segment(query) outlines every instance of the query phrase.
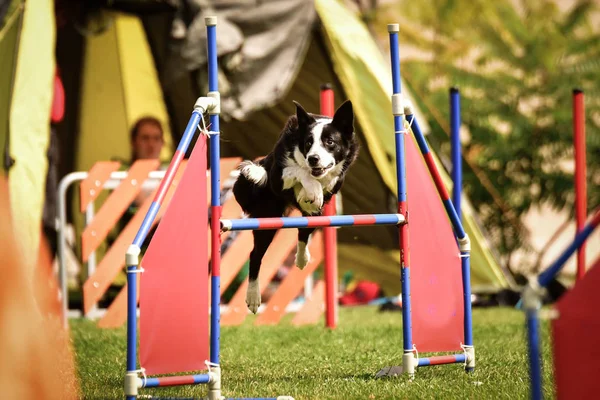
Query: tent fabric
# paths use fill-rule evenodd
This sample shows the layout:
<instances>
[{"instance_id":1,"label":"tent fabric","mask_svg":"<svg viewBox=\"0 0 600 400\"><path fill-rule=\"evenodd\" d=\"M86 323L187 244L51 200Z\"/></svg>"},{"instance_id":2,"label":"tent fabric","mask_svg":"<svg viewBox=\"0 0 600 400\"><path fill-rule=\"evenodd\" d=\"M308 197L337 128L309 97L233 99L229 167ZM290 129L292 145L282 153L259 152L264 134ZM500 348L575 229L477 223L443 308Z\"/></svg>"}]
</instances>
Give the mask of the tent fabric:
<instances>
[{"instance_id":1,"label":"tent fabric","mask_svg":"<svg viewBox=\"0 0 600 400\"><path fill-rule=\"evenodd\" d=\"M328 50L331 56L335 72L343 86L347 96L352 100L356 115L359 120L375 164L388 188L395 193L396 188L395 165L395 144L391 103L391 77L387 86L380 78L390 76L390 63L384 61L383 56L365 27L354 14L337 1L324 0L316 0L317 11L321 20Z\"/></svg>"},{"instance_id":2,"label":"tent fabric","mask_svg":"<svg viewBox=\"0 0 600 400\"><path fill-rule=\"evenodd\" d=\"M79 143L76 151L77 157L75 170L88 170L97 161L113 159L129 160L131 151L129 131L137 119L145 115L150 115L159 119L163 125L166 141L161 154L161 160L168 161L173 150L168 117L152 56L140 19L135 16L119 13L110 14L113 22L106 31L98 35L86 37L82 76L79 135Z\"/></svg>"},{"instance_id":3,"label":"tent fabric","mask_svg":"<svg viewBox=\"0 0 600 400\"><path fill-rule=\"evenodd\" d=\"M30 268L29 274L33 274L33 268L36 263L40 238L42 210L44 201L44 191L47 168L46 152L49 140L50 120L50 111L52 99L55 61L54 56L55 34L53 2L49 0L42 0L35 2L25 2L25 6L19 44L19 48L10 113L9 129L10 135L10 154L16 162L9 172L9 187L13 218L20 223L15 225L16 234L23 248L24 265Z\"/></svg>"},{"instance_id":4,"label":"tent fabric","mask_svg":"<svg viewBox=\"0 0 600 400\"><path fill-rule=\"evenodd\" d=\"M0 87L5 89L0 92L0 161L2 165L3 172L8 170L10 166L9 131L9 118L13 84L16 67L16 63L20 29L24 10L22 1L14 0L11 2L6 2L3 6L3 11L5 14L0 17L0 61ZM9 6L13 7L9 11Z\"/></svg>"},{"instance_id":5,"label":"tent fabric","mask_svg":"<svg viewBox=\"0 0 600 400\"><path fill-rule=\"evenodd\" d=\"M364 25L355 15L335 0L316 0L315 7L321 24L319 29L314 29L305 55L300 54L292 62L300 67L288 90L281 93L276 104L256 110L243 118L235 118L226 108L222 108L221 136L223 157L240 156L250 159L263 155L270 151L287 119L294 111L292 100L299 101L309 112L319 111L319 86L324 83L331 83L335 94L336 107L348 98L354 102L357 118L355 126L361 145L360 155L347 178L342 193L343 208L345 214L396 212L395 147L390 95L391 81L389 66ZM351 269L362 279L371 279L374 273L380 274L382 286L389 292L398 292L400 288L398 261L399 255L396 227L347 227L338 231L340 271ZM470 210L464 209L465 228L473 243L472 263L473 291L482 288L496 290L509 286L509 281L497 264L474 220L468 215ZM197 94L192 76L182 75L180 79L165 86L166 95L177 131L183 131ZM378 255L368 260L360 259L365 253L356 249L370 248ZM160 48L158 39L149 33L156 47ZM451 182L438 163L446 182ZM370 260L387 260L381 264ZM206 66L199 66L200 72Z\"/></svg>"},{"instance_id":6,"label":"tent fabric","mask_svg":"<svg viewBox=\"0 0 600 400\"><path fill-rule=\"evenodd\" d=\"M170 42L172 50L166 63L164 85L169 86L173 81L189 71L198 70L196 83L202 93L208 92L206 65L207 60L205 15L216 15L218 20L217 49L220 60L220 76L221 108L224 114L242 120L253 112L276 104L289 88L302 64L296 61L302 59L309 45L313 25L316 19L314 4L312 0L269 0L258 2L215 0L201 10L195 10L193 20L187 28L187 34L181 43L173 38ZM188 8L194 8L194 2L189 1Z\"/></svg>"},{"instance_id":7,"label":"tent fabric","mask_svg":"<svg viewBox=\"0 0 600 400\"><path fill-rule=\"evenodd\" d=\"M160 155L161 161L168 162L174 151L169 119L156 69L143 26L139 17L119 12L106 12L107 17L111 21L105 31L84 38L83 60L80 69L72 72L81 76L79 105L73 105L78 108L78 116L67 116L61 125L69 125L78 130L77 143L73 148L75 156L74 171L88 171L96 161L112 160L129 161L131 156L130 129L138 118L148 115L155 117L160 121L164 131L165 143ZM83 216L79 213L73 212L73 222L80 233L83 228ZM103 192L96 201L98 206L106 199L107 193ZM72 58L68 58L60 69L71 68ZM102 257L106 249L104 245L97 250L97 256ZM77 205L77 193L73 191L71 199ZM75 91L66 93L67 103L70 95L75 95ZM79 121L76 127L71 121L75 118ZM74 41L70 36L67 40ZM61 133L67 133L64 128Z\"/></svg>"},{"instance_id":8,"label":"tent fabric","mask_svg":"<svg viewBox=\"0 0 600 400\"><path fill-rule=\"evenodd\" d=\"M389 63L384 61L380 51L371 38L369 33L357 17L335 0L316 0L316 5L336 73L342 83L345 93L356 104L355 110L374 161L381 176L392 193L396 193L394 130L390 96L392 84ZM473 217L472 208L464 208L463 213L464 227L472 242L472 266L475 283L485 284L487 290L505 288L512 285L495 260L485 239ZM451 187L452 181L436 158L436 163L447 187ZM399 259L399 252L393 252L395 259ZM410 101L410 95L403 89L405 95ZM408 187L408 200L412 189ZM478 285L474 284L474 289L478 290ZM417 119L420 114L416 111Z\"/></svg>"}]
</instances>

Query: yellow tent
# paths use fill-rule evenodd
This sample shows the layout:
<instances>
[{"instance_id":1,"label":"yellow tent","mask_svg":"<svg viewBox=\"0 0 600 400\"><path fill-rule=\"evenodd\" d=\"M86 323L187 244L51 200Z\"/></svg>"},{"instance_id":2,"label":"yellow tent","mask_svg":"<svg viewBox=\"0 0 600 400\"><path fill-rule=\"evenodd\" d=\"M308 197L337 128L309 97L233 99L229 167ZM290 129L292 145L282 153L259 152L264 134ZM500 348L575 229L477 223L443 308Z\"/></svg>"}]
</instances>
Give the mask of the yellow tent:
<instances>
[{"instance_id":1,"label":"yellow tent","mask_svg":"<svg viewBox=\"0 0 600 400\"><path fill-rule=\"evenodd\" d=\"M11 210L15 229L15 234L22 249L24 263L30 276L37 261L47 168L46 152L49 140L50 116L54 71L54 49L55 37L53 0L45 0L27 2L13 0L10 5L0 30L1 77L3 81L2 100L0 104L0 142L3 146L3 170L8 173Z\"/></svg>"},{"instance_id":2,"label":"yellow tent","mask_svg":"<svg viewBox=\"0 0 600 400\"><path fill-rule=\"evenodd\" d=\"M79 115L79 140L76 149L75 170L88 170L96 161L114 159L128 160L130 156L129 130L138 118L147 115L152 115L160 120L165 130L166 143L161 154L161 160L169 161L173 151L169 121L151 51L145 35L144 29L138 17L122 13L106 13L112 23L103 33L86 37L81 74L82 82Z\"/></svg>"}]
</instances>

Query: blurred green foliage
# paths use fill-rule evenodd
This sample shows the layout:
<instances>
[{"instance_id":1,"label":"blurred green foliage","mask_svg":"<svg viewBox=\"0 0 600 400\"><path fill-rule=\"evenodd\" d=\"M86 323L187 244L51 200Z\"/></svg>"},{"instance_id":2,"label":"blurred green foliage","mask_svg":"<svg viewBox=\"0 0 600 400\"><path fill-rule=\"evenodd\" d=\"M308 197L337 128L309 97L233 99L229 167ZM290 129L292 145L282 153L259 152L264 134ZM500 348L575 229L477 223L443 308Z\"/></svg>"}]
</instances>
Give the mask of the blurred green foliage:
<instances>
[{"instance_id":1,"label":"blurred green foliage","mask_svg":"<svg viewBox=\"0 0 600 400\"><path fill-rule=\"evenodd\" d=\"M511 254L518 249L527 250L527 233L520 222L520 217L533 207L543 205L574 211L572 91L576 87L585 91L588 177L588 208L591 212L600 202L600 18L594 1L575 1L571 8L562 11L552 0L498 0L491 2L484 0L423 0L416 2L402 0L379 8L372 25L384 40L386 24L400 22L401 69L405 83L414 94L432 129L431 141L434 147L449 157L448 129L449 113L449 87L458 87L461 93L461 119L466 131L462 136L464 153L464 188L509 268Z\"/></svg>"}]
</instances>

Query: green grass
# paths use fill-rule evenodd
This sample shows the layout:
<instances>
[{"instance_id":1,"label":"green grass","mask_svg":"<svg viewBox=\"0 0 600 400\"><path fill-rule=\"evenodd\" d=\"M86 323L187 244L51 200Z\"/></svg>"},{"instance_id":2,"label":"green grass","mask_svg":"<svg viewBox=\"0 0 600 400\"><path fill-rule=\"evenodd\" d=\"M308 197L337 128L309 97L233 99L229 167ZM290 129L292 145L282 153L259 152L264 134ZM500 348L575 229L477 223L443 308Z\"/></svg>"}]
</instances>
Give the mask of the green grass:
<instances>
[{"instance_id":1,"label":"green grass","mask_svg":"<svg viewBox=\"0 0 600 400\"><path fill-rule=\"evenodd\" d=\"M351 309L341 309L339 328L331 332L324 329L322 324L298 328L289 324L289 317L279 326L253 326L251 317L241 327L222 327L221 364L223 371L223 395L234 397L263 397L279 395L290 395L298 399L513 399L529 397L529 378L523 313L508 308L474 309L474 337L476 353L476 366L474 374L466 374L460 364L419 368L412 383L405 377L376 379L374 375L381 367L401 364L402 344L401 313L379 313L376 308L363 307ZM123 384L126 350L126 329L104 330L96 328L93 322L82 320L71 321L75 346L82 397L86 399L123 399ZM141 394L160 396L201 397L206 395L205 385L170 388L142 389ZM544 368L543 374L545 398L553 398L550 347L547 322L543 322L541 331L543 340Z\"/></svg>"}]
</instances>

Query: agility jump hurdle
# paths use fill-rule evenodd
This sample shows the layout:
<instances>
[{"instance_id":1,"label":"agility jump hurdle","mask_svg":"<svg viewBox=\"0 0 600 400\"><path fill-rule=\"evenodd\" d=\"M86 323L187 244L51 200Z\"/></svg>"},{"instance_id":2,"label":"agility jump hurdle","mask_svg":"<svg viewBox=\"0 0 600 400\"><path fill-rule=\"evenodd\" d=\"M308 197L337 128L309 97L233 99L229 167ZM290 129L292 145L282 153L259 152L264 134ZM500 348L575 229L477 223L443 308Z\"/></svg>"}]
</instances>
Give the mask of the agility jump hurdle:
<instances>
[{"instance_id":1,"label":"agility jump hurdle","mask_svg":"<svg viewBox=\"0 0 600 400\"><path fill-rule=\"evenodd\" d=\"M584 277L579 277L574 288L563 295L556 305L558 315L552 322L552 329L554 334L555 368L558 398L592 398L597 394L597 375L590 368L598 369L594 362L600 353L597 346L598 324L597 308L600 304L598 285L600 281L600 258ZM542 400L541 362L538 313L542 305L542 299L545 288L561 270L573 253L582 247L591 234L600 224L600 210L598 208L590 220L552 265L536 277L530 279L522 294L522 307L526 315L526 320L531 387L531 399ZM569 359L574 354L586 354L585 361L574 363L560 361Z\"/></svg>"},{"instance_id":2,"label":"agility jump hurdle","mask_svg":"<svg viewBox=\"0 0 600 400\"><path fill-rule=\"evenodd\" d=\"M227 231L265 229L290 229L302 227L325 227L389 225L399 225L400 259L402 284L404 353L402 370L412 376L418 366L464 363L466 371L472 371L475 364L471 327L469 260L470 248L469 241L440 177L411 108L402 101L397 37L398 24L389 25L392 59L393 84L392 109L394 117L398 195L398 212L394 214L370 214L358 215L256 219L222 219L219 191L220 144L219 131L220 103L217 78L216 35L216 17L207 17L209 93L197 100L192 115L164 178L133 242L126 253L128 308L127 331L127 369L125 377L125 393L128 400L135 399L140 388L181 385L208 384L208 399L221 399L220 333L221 235ZM207 112L210 117L210 132L204 127L196 142L185 172L141 263L139 259L140 249L195 132ZM415 250L419 264L411 285L408 234L409 219L428 218L437 222L430 233L431 243L436 243L435 253ZM211 292L209 303L207 278L208 254L204 245L197 245L208 239L206 206L207 140L210 140L211 184L210 254ZM408 214L407 183L435 195L428 197L432 204L421 204ZM405 164L417 166L420 161L415 144L405 139L411 129L428 168L420 168L429 176L417 175L407 180ZM140 279L140 369L137 368L137 319L138 275ZM428 293L423 287L455 292L462 287L463 296L449 299ZM463 350L461 354L419 358L415 353ZM179 376L155 377L147 376L204 370L208 373ZM443 213L450 217L460 247L459 254L451 227ZM426 250L430 243L414 243L414 249ZM455 273L460 262L462 266L462 281ZM206 323L210 306L210 327ZM437 267L433 273L426 265ZM440 237L445 246L438 246ZM418 231L419 223L412 228Z\"/></svg>"},{"instance_id":3,"label":"agility jump hurdle","mask_svg":"<svg viewBox=\"0 0 600 400\"><path fill-rule=\"evenodd\" d=\"M553 263L544 271L536 277L531 278L522 293L520 305L526 315L526 321L531 389L530 397L534 400L542 400L542 382L539 328L539 312L546 286L558 275L573 253L577 252L576 277L575 285L556 302L550 314L554 357L553 358L557 399L580 398L594 398L597 393L597 377L600 371L595 362L600 355L597 344L597 339L600 334L597 311L600 306L600 296L598 290L600 283L600 256L586 273L585 251L586 241L600 224L600 208L594 212L587 223L586 158L584 94L581 89L573 89L573 123L575 170L574 174L576 234L573 240ZM568 362L572 354L587 354L577 363Z\"/></svg>"},{"instance_id":4,"label":"agility jump hurdle","mask_svg":"<svg viewBox=\"0 0 600 400\"><path fill-rule=\"evenodd\" d=\"M395 123L399 198L398 214L357 215L284 218L252 218L240 220L221 219L221 228L223 232L229 231L321 227L332 227L370 225L399 225L401 250L404 351L403 368L393 367L382 370L378 375L395 375L403 371L413 376L416 367L423 366L456 363L464 363L466 371L473 371L475 363L472 333L469 262L470 248L469 240L440 177L425 139L410 107L404 107L401 95L398 47L397 39L398 25L389 25L390 35L394 92L392 99ZM406 191L405 152L404 136L407 132L404 128L405 115L414 135L447 213L453 225L460 247L460 260L462 267L463 305L464 309L463 326L464 341L453 344L459 349L463 350L462 354L447 355L422 358L415 356L416 348L412 340L411 292L409 268L410 261L408 247L408 229L407 218L408 212ZM446 344L440 346L444 349L434 350L436 343L428 343L423 347L431 351L445 351L453 347Z\"/></svg>"}]
</instances>

